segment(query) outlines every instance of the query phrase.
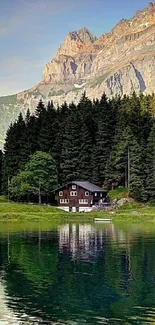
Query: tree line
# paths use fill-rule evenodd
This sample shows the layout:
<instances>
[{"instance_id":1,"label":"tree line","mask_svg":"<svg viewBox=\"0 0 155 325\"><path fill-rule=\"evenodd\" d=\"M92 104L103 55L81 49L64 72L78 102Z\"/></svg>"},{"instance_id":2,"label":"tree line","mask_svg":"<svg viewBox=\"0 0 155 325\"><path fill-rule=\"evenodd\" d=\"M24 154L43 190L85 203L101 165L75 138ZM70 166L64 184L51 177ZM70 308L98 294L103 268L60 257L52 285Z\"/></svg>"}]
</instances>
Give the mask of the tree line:
<instances>
[{"instance_id":1,"label":"tree line","mask_svg":"<svg viewBox=\"0 0 155 325\"><path fill-rule=\"evenodd\" d=\"M136 199L142 201L150 201L155 202L155 95L138 95L134 92L131 96L117 97L108 99L104 93L99 101L98 99L92 101L88 99L85 92L76 106L73 102L69 105L65 103L55 109L52 101L45 105L41 99L34 113L31 115L28 109L25 119L20 112L18 119L8 129L5 141L3 154L2 152L0 156L0 166L1 192L6 194L8 189L8 179L10 183L14 177L24 170L33 154L40 152L48 153L52 158L56 166L56 172L58 176L57 183L64 184L73 180L86 180L109 189L121 186L129 187L130 195ZM129 172L129 158L130 160L130 175Z\"/></svg>"}]
</instances>

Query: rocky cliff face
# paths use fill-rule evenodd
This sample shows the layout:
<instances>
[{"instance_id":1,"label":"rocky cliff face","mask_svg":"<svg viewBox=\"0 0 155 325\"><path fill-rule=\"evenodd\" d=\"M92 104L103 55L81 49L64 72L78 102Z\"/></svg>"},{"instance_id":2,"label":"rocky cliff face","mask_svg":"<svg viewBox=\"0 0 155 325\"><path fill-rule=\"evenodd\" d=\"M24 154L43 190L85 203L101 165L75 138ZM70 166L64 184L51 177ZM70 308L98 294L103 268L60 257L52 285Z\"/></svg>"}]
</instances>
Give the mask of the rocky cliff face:
<instances>
[{"instance_id":1,"label":"rocky cliff face","mask_svg":"<svg viewBox=\"0 0 155 325\"><path fill-rule=\"evenodd\" d=\"M15 119L22 108L24 114L29 106L31 111L34 111L39 99L42 97L44 101L52 100L56 104L60 104L65 101L69 102L73 101L78 102L84 90L86 90L87 96L92 99L96 97L100 97L104 91L110 97L119 94L129 94L135 90L138 93L152 93L155 89L155 3L150 2L147 8L141 11L137 11L133 17L129 20L123 19L108 33L103 35L98 39L89 32L88 28L81 28L80 30L69 33L63 43L58 50L54 59L44 67L42 80L36 85L30 89L13 96L0 97L1 118L0 125L1 132L0 136L3 143L5 133L11 120Z\"/></svg>"}]
</instances>

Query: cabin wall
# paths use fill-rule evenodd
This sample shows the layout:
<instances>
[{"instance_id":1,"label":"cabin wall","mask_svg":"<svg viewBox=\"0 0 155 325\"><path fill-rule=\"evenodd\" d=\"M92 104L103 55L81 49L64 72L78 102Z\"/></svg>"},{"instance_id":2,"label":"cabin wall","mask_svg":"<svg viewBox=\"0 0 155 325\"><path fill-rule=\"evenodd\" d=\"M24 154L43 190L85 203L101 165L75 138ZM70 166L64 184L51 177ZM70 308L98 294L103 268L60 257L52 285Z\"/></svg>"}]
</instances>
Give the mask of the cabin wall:
<instances>
[{"instance_id":1,"label":"cabin wall","mask_svg":"<svg viewBox=\"0 0 155 325\"><path fill-rule=\"evenodd\" d=\"M105 199L107 195L107 193L105 192L96 192L97 195L96 196L94 192L93 195L93 205L99 204L98 203L101 199Z\"/></svg>"},{"instance_id":2,"label":"cabin wall","mask_svg":"<svg viewBox=\"0 0 155 325\"><path fill-rule=\"evenodd\" d=\"M56 192L55 198L57 202L57 206L60 207L71 207L69 208L77 207L81 207L81 209L84 208L91 207L93 203L93 195L88 191L78 186L76 186L76 189L73 189L72 186L74 184L71 184L67 187L65 187ZM77 194L76 196L72 196L71 193L72 192L77 192ZM88 200L88 202L86 203L81 201L81 202L78 200ZM63 200L70 200L67 202L60 202ZM89 194L87 197L86 192L89 192ZM62 192L62 194L60 197L59 193Z\"/></svg>"},{"instance_id":3,"label":"cabin wall","mask_svg":"<svg viewBox=\"0 0 155 325\"><path fill-rule=\"evenodd\" d=\"M68 212L91 212L92 211L92 207L69 207L65 206L61 205L63 206L58 206L58 209Z\"/></svg>"}]
</instances>

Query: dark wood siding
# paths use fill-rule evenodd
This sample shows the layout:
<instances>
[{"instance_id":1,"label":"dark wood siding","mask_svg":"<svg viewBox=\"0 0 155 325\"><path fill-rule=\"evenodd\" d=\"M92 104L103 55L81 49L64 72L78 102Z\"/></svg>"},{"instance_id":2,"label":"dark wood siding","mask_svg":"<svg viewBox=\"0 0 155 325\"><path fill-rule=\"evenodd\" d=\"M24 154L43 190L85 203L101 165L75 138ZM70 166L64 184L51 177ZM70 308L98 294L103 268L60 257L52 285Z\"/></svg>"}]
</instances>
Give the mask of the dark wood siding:
<instances>
[{"instance_id":1,"label":"dark wood siding","mask_svg":"<svg viewBox=\"0 0 155 325\"><path fill-rule=\"evenodd\" d=\"M78 186L76 186L76 189L72 189L73 184L69 184L69 185L60 189L55 192L55 198L57 202L57 205L60 206L78 207L91 207L93 202L93 194L90 192ZM62 199L68 199L69 201L69 203L60 203L61 198ZM88 200L88 203L80 203L79 200L84 200L84 199ZM70 193L72 192L77 192L77 195L75 196L71 196ZM59 192L63 192L63 195L61 196L59 196ZM87 197L86 192L89 192L89 194Z\"/></svg>"}]
</instances>

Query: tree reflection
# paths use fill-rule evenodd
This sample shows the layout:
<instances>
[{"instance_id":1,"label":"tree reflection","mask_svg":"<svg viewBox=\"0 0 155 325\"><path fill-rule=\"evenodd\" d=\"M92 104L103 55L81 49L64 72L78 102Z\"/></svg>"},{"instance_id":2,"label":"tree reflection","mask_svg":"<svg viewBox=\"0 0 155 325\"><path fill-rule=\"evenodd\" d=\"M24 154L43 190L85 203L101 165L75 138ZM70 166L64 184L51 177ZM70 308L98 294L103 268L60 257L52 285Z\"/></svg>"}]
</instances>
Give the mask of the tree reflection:
<instances>
[{"instance_id":1,"label":"tree reflection","mask_svg":"<svg viewBox=\"0 0 155 325\"><path fill-rule=\"evenodd\" d=\"M9 234L0 238L0 265L1 275L5 281L5 288L8 306L16 313L20 314L24 313L30 316L39 317L45 321L60 321L67 322L70 320L75 321L79 324L87 323L90 324L98 324L104 317L108 324L112 324L115 318L115 324L125 324L122 322L129 322L129 324L138 324L138 318L142 316L141 325L144 318L150 317L154 320L154 313L149 314L155 304L155 262L154 257L155 238L154 234L136 231L128 229L124 230L111 224L96 228L92 225L67 224L62 226L58 227L57 231L50 231L27 232L13 235ZM135 308L137 306L147 308L144 314L144 310Z\"/></svg>"}]
</instances>

